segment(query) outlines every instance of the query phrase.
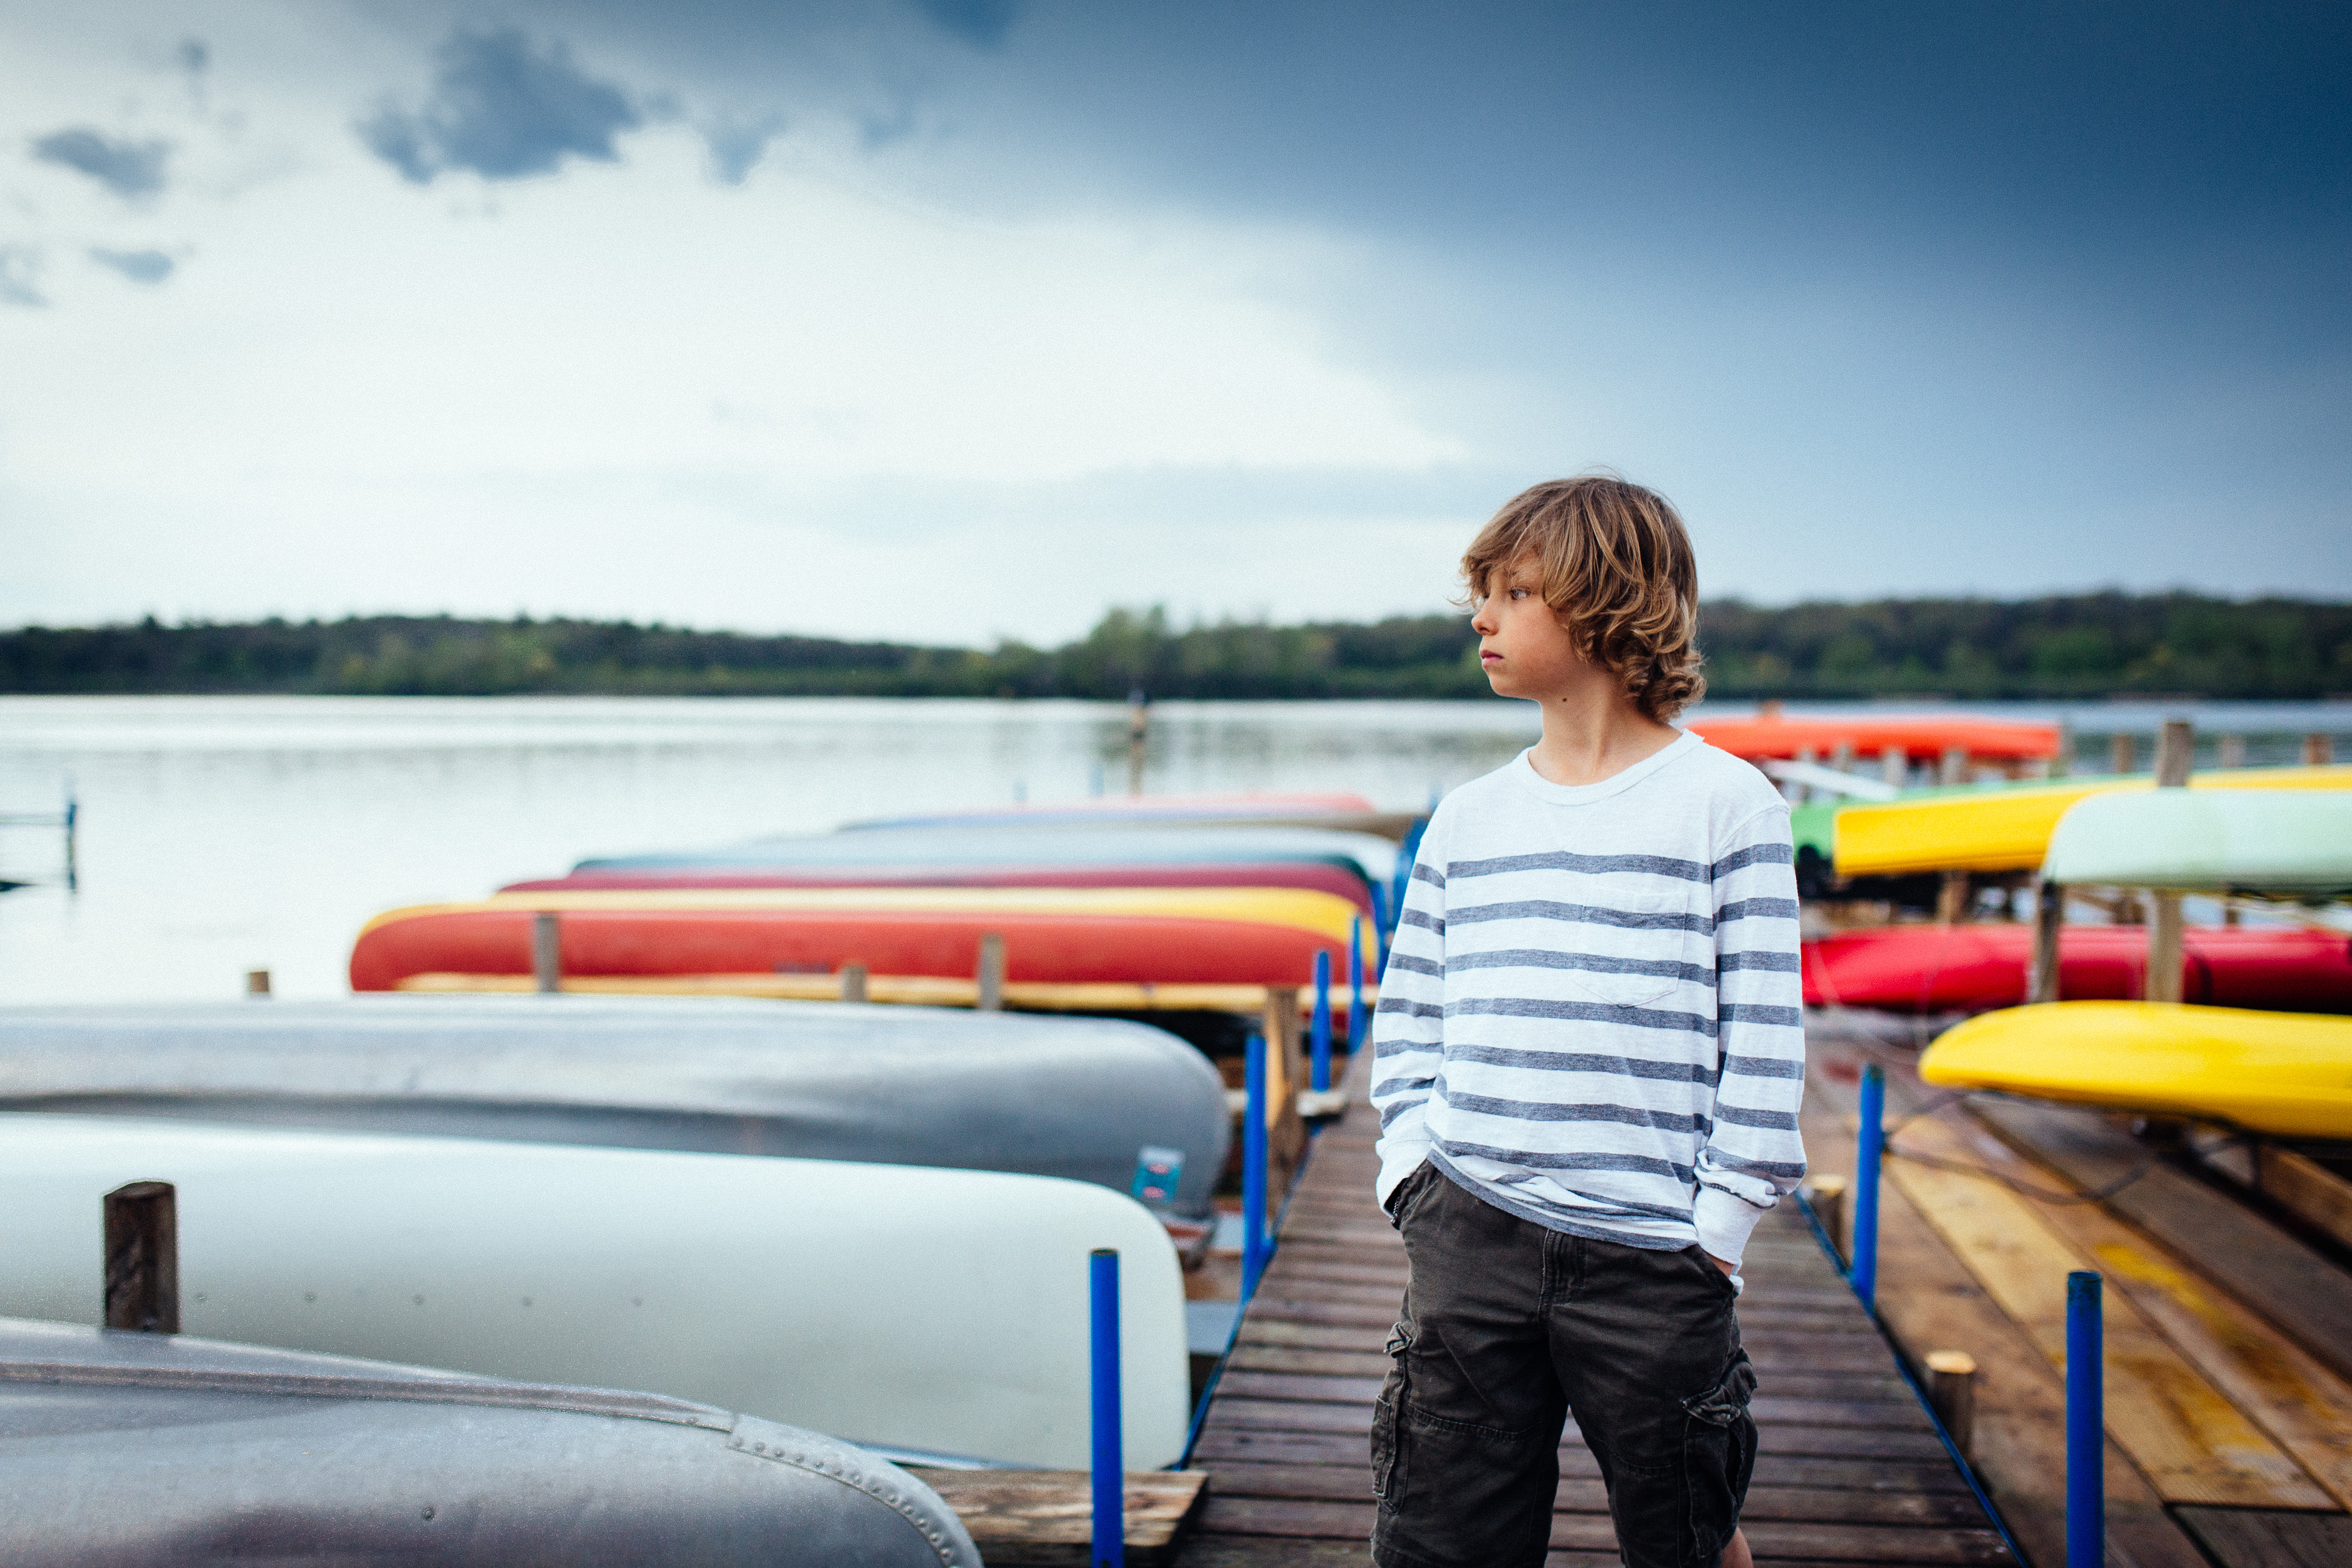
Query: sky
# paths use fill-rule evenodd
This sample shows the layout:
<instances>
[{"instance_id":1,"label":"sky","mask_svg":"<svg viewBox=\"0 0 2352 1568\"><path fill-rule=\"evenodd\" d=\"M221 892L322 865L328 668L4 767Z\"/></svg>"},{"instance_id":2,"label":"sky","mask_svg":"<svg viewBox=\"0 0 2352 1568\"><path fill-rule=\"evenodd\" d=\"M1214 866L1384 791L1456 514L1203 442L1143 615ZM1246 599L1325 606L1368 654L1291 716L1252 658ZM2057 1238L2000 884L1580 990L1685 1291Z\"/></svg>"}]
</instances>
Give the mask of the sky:
<instances>
[{"instance_id":1,"label":"sky","mask_svg":"<svg viewBox=\"0 0 2352 1568\"><path fill-rule=\"evenodd\" d=\"M1113 605L1164 604L1175 617L1356 618L1444 609L1462 544L1517 489L1601 465L1665 492L1691 524L1705 594L1758 600L2164 588L2345 597L2352 582L2352 10L2325 5L1036 4L1024 0L512 0L0 2L0 625L398 612L567 615L951 643L1075 637Z\"/></svg>"}]
</instances>

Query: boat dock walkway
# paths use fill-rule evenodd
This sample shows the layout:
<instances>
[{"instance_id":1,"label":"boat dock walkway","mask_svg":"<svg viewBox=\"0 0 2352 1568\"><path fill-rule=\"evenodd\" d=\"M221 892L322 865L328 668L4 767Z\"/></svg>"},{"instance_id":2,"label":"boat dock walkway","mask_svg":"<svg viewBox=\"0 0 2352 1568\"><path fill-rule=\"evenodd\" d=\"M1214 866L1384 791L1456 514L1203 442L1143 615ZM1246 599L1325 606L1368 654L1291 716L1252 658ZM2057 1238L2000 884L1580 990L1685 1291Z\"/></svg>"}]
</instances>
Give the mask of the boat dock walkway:
<instances>
[{"instance_id":1,"label":"boat dock walkway","mask_svg":"<svg viewBox=\"0 0 2352 1568\"><path fill-rule=\"evenodd\" d=\"M1349 1073L1349 1114L1322 1130L1284 1219L1279 1247L1244 1315L1192 1461L1211 1475L1204 1513L1176 1561L1185 1568L1366 1563L1373 1517L1367 1437L1408 1267L1401 1241L1373 1200L1375 1121L1364 1104L1370 1061L1365 1053ZM2014 1562L1874 1327L1793 1203L1769 1215L1743 1262L1742 1333L1761 1383L1753 1408L1762 1440L1744 1522L1757 1560L1780 1564L1977 1565ZM1619 1561L1598 1468L1571 1426L1564 1441L1549 1568L1603 1568Z\"/></svg>"}]
</instances>

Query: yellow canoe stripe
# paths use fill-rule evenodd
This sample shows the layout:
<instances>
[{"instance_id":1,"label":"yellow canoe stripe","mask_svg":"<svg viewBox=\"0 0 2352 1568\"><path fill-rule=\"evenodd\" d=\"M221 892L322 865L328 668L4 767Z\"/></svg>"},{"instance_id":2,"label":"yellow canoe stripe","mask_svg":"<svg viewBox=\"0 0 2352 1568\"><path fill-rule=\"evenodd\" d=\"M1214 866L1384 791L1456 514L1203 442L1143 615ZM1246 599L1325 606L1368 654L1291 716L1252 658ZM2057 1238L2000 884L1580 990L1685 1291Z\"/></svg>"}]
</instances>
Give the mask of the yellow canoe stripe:
<instances>
[{"instance_id":1,"label":"yellow canoe stripe","mask_svg":"<svg viewBox=\"0 0 2352 1568\"><path fill-rule=\"evenodd\" d=\"M888 889L625 889L499 894L482 900L414 906L390 910L369 921L362 934L385 924L431 915L504 910L540 912L688 911L745 912L763 911L919 912L1128 917L1223 921L1304 930L1344 944L1361 912L1350 900L1311 889L1249 888L996 889L967 887Z\"/></svg>"},{"instance_id":2,"label":"yellow canoe stripe","mask_svg":"<svg viewBox=\"0 0 2352 1568\"><path fill-rule=\"evenodd\" d=\"M1832 819L1833 863L1840 876L1895 875L1950 869L1991 873L2039 868L2058 820L2068 807L2095 794L2153 788L2152 778L2137 774L2128 780L2063 783L2025 789L2000 788L1976 795L1942 795L1917 801L1844 807ZM2191 788L2339 789L2352 787L2352 765L2231 770L2192 775Z\"/></svg>"}]
</instances>

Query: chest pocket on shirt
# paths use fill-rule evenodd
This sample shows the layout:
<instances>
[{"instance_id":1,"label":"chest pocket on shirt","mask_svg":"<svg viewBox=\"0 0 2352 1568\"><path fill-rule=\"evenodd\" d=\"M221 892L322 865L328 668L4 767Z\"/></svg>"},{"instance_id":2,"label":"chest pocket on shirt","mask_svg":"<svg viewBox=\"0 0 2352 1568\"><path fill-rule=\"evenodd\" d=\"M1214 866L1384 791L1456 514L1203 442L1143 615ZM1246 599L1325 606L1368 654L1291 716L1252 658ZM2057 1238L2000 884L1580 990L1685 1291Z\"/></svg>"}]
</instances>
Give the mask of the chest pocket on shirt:
<instances>
[{"instance_id":1,"label":"chest pocket on shirt","mask_svg":"<svg viewBox=\"0 0 2352 1568\"><path fill-rule=\"evenodd\" d=\"M1576 992L1610 1005L1642 1006L1665 997L1686 978L1696 978L1711 952L1712 942L1688 928L1693 906L1683 898L1668 895L1630 896L1619 890L1595 888L1590 900L1595 907L1621 912L1621 921L1594 921L1579 925L1578 965L1568 973Z\"/></svg>"}]
</instances>

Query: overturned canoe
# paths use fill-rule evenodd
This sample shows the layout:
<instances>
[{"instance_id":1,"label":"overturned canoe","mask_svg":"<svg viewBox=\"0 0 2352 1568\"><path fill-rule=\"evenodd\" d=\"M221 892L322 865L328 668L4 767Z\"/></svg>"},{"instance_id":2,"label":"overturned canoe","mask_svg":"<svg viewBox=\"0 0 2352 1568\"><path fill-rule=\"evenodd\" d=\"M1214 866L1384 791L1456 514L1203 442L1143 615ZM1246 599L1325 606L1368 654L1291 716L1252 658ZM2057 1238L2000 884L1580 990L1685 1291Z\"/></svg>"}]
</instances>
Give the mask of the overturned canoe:
<instances>
[{"instance_id":1,"label":"overturned canoe","mask_svg":"<svg viewBox=\"0 0 2352 1568\"><path fill-rule=\"evenodd\" d=\"M1841 806L1832 826L1834 868L1839 876L1887 876L1945 870L1991 872L2031 870L2042 867L2057 824L2069 808L2094 795L2119 792L2146 792L2155 787L2149 774L2068 781L2028 787L1999 786L1907 798L1882 804ZM2352 765L2246 769L2197 773L2188 786L2194 791L2244 789L2352 789Z\"/></svg>"},{"instance_id":2,"label":"overturned canoe","mask_svg":"<svg viewBox=\"0 0 2352 1568\"><path fill-rule=\"evenodd\" d=\"M1318 892L1347 900L1366 916L1374 912L1370 885L1356 871L1321 863L1269 863L1055 865L999 862L984 864L848 865L803 868L737 867L682 869L594 869L505 885L500 893L647 889L716 889L912 887L1153 888L1158 887L1283 888Z\"/></svg>"},{"instance_id":3,"label":"overturned canoe","mask_svg":"<svg viewBox=\"0 0 2352 1568\"><path fill-rule=\"evenodd\" d=\"M1298 986L1310 977L1316 952L1328 952L1341 973L1358 908L1328 894L1289 889L663 889L509 894L470 904L429 905L393 911L369 921L354 945L349 972L353 991L388 990L426 975L530 975L536 914L560 916L562 971L568 977L825 973L861 964L873 975L971 978L985 935L1003 937L1008 983Z\"/></svg>"},{"instance_id":4,"label":"overturned canoe","mask_svg":"<svg viewBox=\"0 0 2352 1568\"><path fill-rule=\"evenodd\" d=\"M2277 1137L2352 1140L2352 1020L2234 1009L2147 1003L2063 1002L2008 1009L1970 1020L1944 1034L1919 1058L1920 1077L1939 1088L1986 1089L2140 1112L2205 1119Z\"/></svg>"},{"instance_id":5,"label":"overturned canoe","mask_svg":"<svg viewBox=\"0 0 2352 1568\"><path fill-rule=\"evenodd\" d=\"M471 1568L620 1563L664 1567L978 1568L981 1559L957 1516L920 1480L870 1454L812 1432L661 1395L476 1378L409 1366L160 1335L0 1319L0 1559L18 1568L80 1568L96 1563L186 1568L234 1560L278 1563L386 1562Z\"/></svg>"},{"instance_id":6,"label":"overturned canoe","mask_svg":"<svg viewBox=\"0 0 2352 1568\"><path fill-rule=\"evenodd\" d=\"M2175 788L2092 796L2067 809L2053 832L2042 875L2049 882L2149 887L2175 890L2219 892L2330 893L2352 890L2352 789L2190 790Z\"/></svg>"},{"instance_id":7,"label":"overturned canoe","mask_svg":"<svg viewBox=\"0 0 2352 1568\"><path fill-rule=\"evenodd\" d=\"M768 1155L1010 1172L1089 1181L1194 1217L1207 1215L1230 1133L1223 1081L1201 1053L1160 1029L1118 1021L817 1004L571 997L376 997L338 1001L50 1007L0 1010L0 1110L60 1110L604 1146Z\"/></svg>"},{"instance_id":8,"label":"overturned canoe","mask_svg":"<svg viewBox=\"0 0 2352 1568\"><path fill-rule=\"evenodd\" d=\"M182 1322L190 1334L539 1382L640 1389L835 1434L864 1446L1080 1468L1089 1455L1087 1258L1094 1247L1120 1252L1125 1454L1136 1469L1169 1465L1182 1452L1189 1394L1181 1269L1165 1231L1139 1204L1091 1184L1029 1176L814 1161L224 1127L110 1117L0 1114L0 1314L93 1324L100 1312L96 1230L104 1194L136 1179L176 1184Z\"/></svg>"},{"instance_id":9,"label":"overturned canoe","mask_svg":"<svg viewBox=\"0 0 2352 1568\"><path fill-rule=\"evenodd\" d=\"M1078 801L919 814L858 820L843 825L843 831L940 826L1075 826L1110 823L1222 823L1303 821L1319 818L1360 818L1376 815L1376 806L1363 795L1347 792L1098 796Z\"/></svg>"},{"instance_id":10,"label":"overturned canoe","mask_svg":"<svg viewBox=\"0 0 2352 1568\"><path fill-rule=\"evenodd\" d=\"M1794 759L1808 755L1825 762L1842 751L1859 755L1882 755L1893 750L1915 760L1936 761L1954 749L1981 760L2011 762L2055 758L2061 747L2061 731L2057 725L1993 720L1964 715L1918 715L1858 714L1787 718L1695 719L1686 726L1712 745L1749 761Z\"/></svg>"},{"instance_id":11,"label":"overturned canoe","mask_svg":"<svg viewBox=\"0 0 2352 1568\"><path fill-rule=\"evenodd\" d=\"M579 861L572 874L647 871L879 871L906 867L1060 869L1097 867L1187 867L1290 864L1325 866L1383 886L1394 877L1398 846L1379 835L1334 829L1108 822L1051 827L992 826L984 835L965 827L873 827L850 833L772 837L705 849L598 857Z\"/></svg>"},{"instance_id":12,"label":"overturned canoe","mask_svg":"<svg viewBox=\"0 0 2352 1568\"><path fill-rule=\"evenodd\" d=\"M1899 925L1840 931L1803 945L1804 999L1809 1005L1864 1007L1900 1012L1936 1013L2015 1006L2025 1000L2034 936L2030 925L2005 924ZM2246 926L2189 928L2184 934L2183 1000L2205 1005L2303 1013L2352 1013L2352 939L2342 933L2299 929ZM2060 994L2073 1000L2128 1000L2145 995L2148 931L2145 927L2068 925L2060 933Z\"/></svg>"}]
</instances>

